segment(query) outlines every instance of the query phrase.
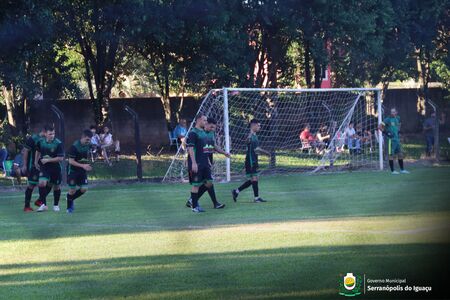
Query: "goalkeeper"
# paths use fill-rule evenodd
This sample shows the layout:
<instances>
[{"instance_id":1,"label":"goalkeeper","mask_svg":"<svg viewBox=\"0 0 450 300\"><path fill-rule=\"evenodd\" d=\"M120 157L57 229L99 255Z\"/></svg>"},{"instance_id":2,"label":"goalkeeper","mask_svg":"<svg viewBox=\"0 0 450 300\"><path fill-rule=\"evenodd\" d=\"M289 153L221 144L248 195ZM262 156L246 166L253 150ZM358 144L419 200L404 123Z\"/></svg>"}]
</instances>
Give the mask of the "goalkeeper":
<instances>
[{"instance_id":1,"label":"goalkeeper","mask_svg":"<svg viewBox=\"0 0 450 300\"><path fill-rule=\"evenodd\" d=\"M400 174L394 168L394 159L398 159L398 161L400 168L400 173L404 174L410 173L404 169L404 164L403 160L404 156L401 145L399 135L401 124L396 108L392 108L390 116L384 119L382 123L378 126L380 131L381 129L387 138L387 143L389 164L390 168L392 174L396 175Z\"/></svg>"},{"instance_id":2,"label":"goalkeeper","mask_svg":"<svg viewBox=\"0 0 450 300\"><path fill-rule=\"evenodd\" d=\"M259 121L255 119L250 121L250 132L247 139L247 149L246 153L245 164L246 174L249 179L245 182L237 189L232 190L232 197L236 203L239 193L250 186L252 186L254 194L254 202L258 203L267 202L260 197L259 196L258 179L259 173L258 158L257 151L270 155L269 151L266 151L259 147L259 141L257 135L256 135L259 131L261 126Z\"/></svg>"}]
</instances>

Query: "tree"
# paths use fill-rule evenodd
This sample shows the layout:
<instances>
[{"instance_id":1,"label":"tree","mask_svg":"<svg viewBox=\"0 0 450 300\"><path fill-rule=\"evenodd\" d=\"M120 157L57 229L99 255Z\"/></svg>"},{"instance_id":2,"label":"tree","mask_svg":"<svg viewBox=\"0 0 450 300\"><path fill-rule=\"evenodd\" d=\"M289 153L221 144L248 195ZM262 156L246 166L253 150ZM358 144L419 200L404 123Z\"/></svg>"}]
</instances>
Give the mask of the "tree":
<instances>
[{"instance_id":1,"label":"tree","mask_svg":"<svg viewBox=\"0 0 450 300\"><path fill-rule=\"evenodd\" d=\"M117 0L105 2L98 0L89 1L83 0L66 1L62 0L57 2L56 11L61 28L64 28L69 45L81 53L84 61L84 74L88 87L90 97L93 103L94 116L97 124L101 124L108 121L109 117L109 97L116 78L121 71L120 64L125 54L122 46L123 40L126 35L126 31L129 18L129 7L133 5L133 2Z\"/></svg>"}]
</instances>

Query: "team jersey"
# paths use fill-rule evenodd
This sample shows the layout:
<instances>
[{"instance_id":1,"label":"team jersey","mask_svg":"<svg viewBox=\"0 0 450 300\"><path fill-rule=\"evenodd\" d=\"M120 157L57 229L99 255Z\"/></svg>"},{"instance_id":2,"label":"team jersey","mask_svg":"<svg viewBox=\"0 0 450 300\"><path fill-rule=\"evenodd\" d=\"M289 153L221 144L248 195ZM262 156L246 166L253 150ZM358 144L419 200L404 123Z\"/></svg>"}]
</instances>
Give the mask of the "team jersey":
<instances>
[{"instance_id":1,"label":"team jersey","mask_svg":"<svg viewBox=\"0 0 450 300\"><path fill-rule=\"evenodd\" d=\"M24 146L28 151L28 157L26 162L24 162L29 170L31 170L34 165L35 155L37 147L37 143L42 139L42 137L36 134L34 134L27 138L27 139Z\"/></svg>"},{"instance_id":2,"label":"team jersey","mask_svg":"<svg viewBox=\"0 0 450 300\"><path fill-rule=\"evenodd\" d=\"M258 159L258 156L255 150L255 149L259 147L259 142L258 138L256 134L252 133L249 137L247 141L247 148L246 155L246 159L250 161L251 164L256 163L257 163Z\"/></svg>"},{"instance_id":3,"label":"team jersey","mask_svg":"<svg viewBox=\"0 0 450 300\"><path fill-rule=\"evenodd\" d=\"M187 143L187 147L193 148L196 162L198 166L209 166L208 159L210 151L210 147L206 143L206 134L204 130L196 128L194 128L188 133ZM188 156L188 161L189 167L191 164L191 158L192 157Z\"/></svg>"},{"instance_id":4,"label":"team jersey","mask_svg":"<svg viewBox=\"0 0 450 300\"><path fill-rule=\"evenodd\" d=\"M55 138L52 142L47 142L45 138L43 138L37 143L37 147L36 150L40 152L41 156L40 155L41 159L43 158L47 158L64 157L64 153L63 146L61 141ZM60 163L58 162L52 162L50 163L46 163L45 166L51 168L60 168Z\"/></svg>"},{"instance_id":5,"label":"team jersey","mask_svg":"<svg viewBox=\"0 0 450 300\"><path fill-rule=\"evenodd\" d=\"M215 151L215 133L212 131L205 131L205 146L204 148L207 154L208 154L208 158L211 164L213 163L213 155Z\"/></svg>"},{"instance_id":6,"label":"team jersey","mask_svg":"<svg viewBox=\"0 0 450 300\"><path fill-rule=\"evenodd\" d=\"M88 156L90 149L90 144L84 145L82 144L80 140L76 140L70 148L68 153L68 157L73 159L77 162L81 164L85 164L88 163ZM74 166L70 164L68 166L68 173L70 174L73 172L85 172L84 168Z\"/></svg>"},{"instance_id":7,"label":"team jersey","mask_svg":"<svg viewBox=\"0 0 450 300\"><path fill-rule=\"evenodd\" d=\"M385 118L383 122L385 126L385 131L388 137L389 138L397 140L399 140L399 135L400 123L400 117L398 116L394 117L389 117Z\"/></svg>"}]
</instances>

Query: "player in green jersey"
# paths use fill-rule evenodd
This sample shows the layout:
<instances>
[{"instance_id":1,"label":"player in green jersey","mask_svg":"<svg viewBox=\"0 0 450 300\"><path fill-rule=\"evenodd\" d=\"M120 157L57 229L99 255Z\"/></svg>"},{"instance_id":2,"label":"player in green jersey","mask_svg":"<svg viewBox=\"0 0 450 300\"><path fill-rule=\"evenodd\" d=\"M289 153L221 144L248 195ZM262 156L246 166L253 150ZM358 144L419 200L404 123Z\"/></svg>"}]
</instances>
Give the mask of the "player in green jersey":
<instances>
[{"instance_id":1,"label":"player in green jersey","mask_svg":"<svg viewBox=\"0 0 450 300\"><path fill-rule=\"evenodd\" d=\"M261 152L270 155L269 152L261 148L257 135L260 130L261 126L259 120L253 119L250 123L250 132L247 138L247 149L246 153L245 164L246 174L249 179L245 182L237 189L232 190L232 197L236 203L239 193L250 186L252 186L254 194L254 203L267 202L260 197L259 196L259 190L258 183L259 171L258 156L257 152Z\"/></svg>"},{"instance_id":2,"label":"player in green jersey","mask_svg":"<svg viewBox=\"0 0 450 300\"><path fill-rule=\"evenodd\" d=\"M390 169L392 174L396 175L401 173L404 174L410 173L404 169L404 165L403 158L404 160L404 155L400 141L400 135L401 121L398 115L396 108L392 108L390 112L390 116L384 119L382 123L380 124L379 129L382 130L386 137L386 144L389 162ZM394 170L394 159L398 159L398 161L400 168L400 173Z\"/></svg>"}]
</instances>

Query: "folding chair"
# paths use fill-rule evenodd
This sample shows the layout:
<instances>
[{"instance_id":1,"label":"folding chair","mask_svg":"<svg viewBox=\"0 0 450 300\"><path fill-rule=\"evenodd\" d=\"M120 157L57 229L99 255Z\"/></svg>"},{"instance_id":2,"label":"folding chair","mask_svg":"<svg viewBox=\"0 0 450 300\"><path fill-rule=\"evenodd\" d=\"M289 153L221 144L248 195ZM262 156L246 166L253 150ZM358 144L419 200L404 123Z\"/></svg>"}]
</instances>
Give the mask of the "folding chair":
<instances>
[{"instance_id":1,"label":"folding chair","mask_svg":"<svg viewBox=\"0 0 450 300\"><path fill-rule=\"evenodd\" d=\"M12 160L5 160L3 163L3 169L5 174L5 178L10 179L12 183L13 187L15 187L14 177L10 174L12 174L12 170L14 161Z\"/></svg>"}]
</instances>

